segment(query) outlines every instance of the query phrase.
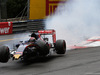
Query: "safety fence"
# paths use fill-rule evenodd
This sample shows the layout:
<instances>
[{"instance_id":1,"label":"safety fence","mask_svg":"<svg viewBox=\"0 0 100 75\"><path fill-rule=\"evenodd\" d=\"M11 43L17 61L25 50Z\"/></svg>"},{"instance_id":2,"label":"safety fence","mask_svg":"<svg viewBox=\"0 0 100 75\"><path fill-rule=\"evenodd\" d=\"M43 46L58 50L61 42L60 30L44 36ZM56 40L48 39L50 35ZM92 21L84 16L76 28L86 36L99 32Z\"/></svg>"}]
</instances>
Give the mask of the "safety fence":
<instances>
[{"instance_id":1,"label":"safety fence","mask_svg":"<svg viewBox=\"0 0 100 75\"><path fill-rule=\"evenodd\" d=\"M40 20L31 20L23 21L9 22L0 22L0 35L9 34L20 32L26 31L35 32L37 31L45 28L45 26L44 21L46 21L42 19Z\"/></svg>"}]
</instances>

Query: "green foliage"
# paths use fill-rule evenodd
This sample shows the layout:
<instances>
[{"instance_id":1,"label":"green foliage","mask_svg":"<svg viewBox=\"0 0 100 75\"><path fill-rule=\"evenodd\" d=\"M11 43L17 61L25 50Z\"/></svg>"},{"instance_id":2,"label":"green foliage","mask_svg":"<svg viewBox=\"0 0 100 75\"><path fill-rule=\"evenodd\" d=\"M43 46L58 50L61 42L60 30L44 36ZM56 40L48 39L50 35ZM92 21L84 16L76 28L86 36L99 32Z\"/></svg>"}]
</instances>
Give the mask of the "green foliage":
<instances>
[{"instance_id":1,"label":"green foliage","mask_svg":"<svg viewBox=\"0 0 100 75\"><path fill-rule=\"evenodd\" d=\"M7 14L8 18L14 18L24 9L27 4L27 0L8 0L7 3ZM21 15L22 14L18 15L21 16Z\"/></svg>"}]
</instances>

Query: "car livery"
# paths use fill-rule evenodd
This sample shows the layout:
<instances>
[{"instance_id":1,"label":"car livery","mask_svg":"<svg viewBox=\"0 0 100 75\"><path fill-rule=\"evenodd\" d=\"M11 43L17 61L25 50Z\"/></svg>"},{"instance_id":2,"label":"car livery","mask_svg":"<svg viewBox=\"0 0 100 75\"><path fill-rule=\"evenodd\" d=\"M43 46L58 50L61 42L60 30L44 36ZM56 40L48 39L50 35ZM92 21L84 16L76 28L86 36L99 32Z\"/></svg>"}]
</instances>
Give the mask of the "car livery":
<instances>
[{"instance_id":1,"label":"car livery","mask_svg":"<svg viewBox=\"0 0 100 75\"><path fill-rule=\"evenodd\" d=\"M55 30L40 30L36 33L39 34L34 36L39 37L35 39L32 35L33 35L32 33L30 39L27 40L23 42L21 40L21 43L17 44L16 43L16 47L17 49L13 51L10 51L8 47L9 46L1 46L0 49L0 62L4 63L8 62L8 61L11 57L14 61L15 60L21 59L27 61L32 58L34 58L38 56L44 56L42 57L47 56L50 54L51 48L54 50L51 50L58 54L65 54L66 50L66 44L65 40L56 40L56 34ZM51 35L52 37L52 43L49 42L47 37L45 36L47 35Z\"/></svg>"}]
</instances>

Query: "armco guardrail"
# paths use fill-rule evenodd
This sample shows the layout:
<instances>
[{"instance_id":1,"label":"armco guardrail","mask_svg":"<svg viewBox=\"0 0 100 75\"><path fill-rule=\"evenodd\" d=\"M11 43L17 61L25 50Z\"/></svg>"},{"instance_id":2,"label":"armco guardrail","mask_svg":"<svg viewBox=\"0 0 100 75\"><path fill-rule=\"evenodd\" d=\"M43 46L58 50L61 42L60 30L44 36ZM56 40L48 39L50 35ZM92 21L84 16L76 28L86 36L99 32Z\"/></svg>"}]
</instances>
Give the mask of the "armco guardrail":
<instances>
[{"instance_id":1,"label":"armco guardrail","mask_svg":"<svg viewBox=\"0 0 100 75\"><path fill-rule=\"evenodd\" d=\"M28 20L26 21L21 21L13 22L13 33L17 32L26 31L36 32L38 30L44 29L45 27L44 20Z\"/></svg>"},{"instance_id":2,"label":"armco guardrail","mask_svg":"<svg viewBox=\"0 0 100 75\"><path fill-rule=\"evenodd\" d=\"M26 31L27 31L27 21L15 21L17 22L13 22L13 33L17 32Z\"/></svg>"},{"instance_id":3,"label":"armco guardrail","mask_svg":"<svg viewBox=\"0 0 100 75\"><path fill-rule=\"evenodd\" d=\"M28 31L36 32L37 31L45 28L44 20L29 20L27 24L28 24L27 29L28 27Z\"/></svg>"}]
</instances>

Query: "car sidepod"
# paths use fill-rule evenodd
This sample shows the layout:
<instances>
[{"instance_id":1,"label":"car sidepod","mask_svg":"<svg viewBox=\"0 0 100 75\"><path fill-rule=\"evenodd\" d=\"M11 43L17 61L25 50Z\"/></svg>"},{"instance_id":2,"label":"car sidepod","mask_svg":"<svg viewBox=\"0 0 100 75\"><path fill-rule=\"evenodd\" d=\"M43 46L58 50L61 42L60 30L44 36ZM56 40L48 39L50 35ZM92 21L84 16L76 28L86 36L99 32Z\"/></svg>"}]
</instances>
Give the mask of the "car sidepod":
<instances>
[{"instance_id":1,"label":"car sidepod","mask_svg":"<svg viewBox=\"0 0 100 75\"><path fill-rule=\"evenodd\" d=\"M38 52L39 50L40 55L46 56L45 55L49 54L49 47L46 43L46 42L42 40L37 40L36 42Z\"/></svg>"}]
</instances>

